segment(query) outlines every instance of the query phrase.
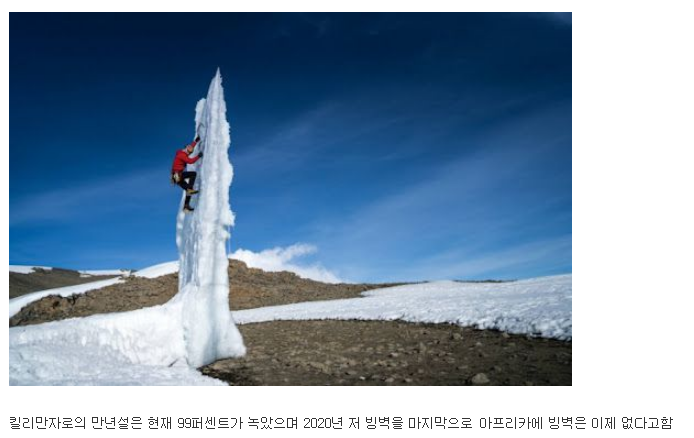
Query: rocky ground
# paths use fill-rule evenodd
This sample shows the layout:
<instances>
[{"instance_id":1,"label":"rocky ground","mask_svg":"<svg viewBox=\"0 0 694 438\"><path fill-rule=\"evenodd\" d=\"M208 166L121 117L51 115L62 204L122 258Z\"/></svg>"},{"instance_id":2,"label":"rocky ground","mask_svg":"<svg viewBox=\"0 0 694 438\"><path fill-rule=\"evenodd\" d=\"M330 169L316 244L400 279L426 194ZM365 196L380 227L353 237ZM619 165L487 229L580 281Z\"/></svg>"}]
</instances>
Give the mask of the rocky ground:
<instances>
[{"instance_id":1,"label":"rocky ground","mask_svg":"<svg viewBox=\"0 0 694 438\"><path fill-rule=\"evenodd\" d=\"M81 276L78 271L55 268L50 270L38 269L31 273L27 274L9 272L9 298L13 298L33 292L48 289L69 286L112 278L115 276Z\"/></svg>"},{"instance_id":2,"label":"rocky ground","mask_svg":"<svg viewBox=\"0 0 694 438\"><path fill-rule=\"evenodd\" d=\"M204 374L226 381L231 385L572 385L571 342L527 338L493 331L459 327L445 324L417 324L393 321L384 322L352 321L276 321L239 326L249 353L244 358L222 360L202 368ZM10 320L10 327L94 314L130 310L165 303L176 293L178 281L176 274L152 279L130 277L123 283L72 297L47 297L26 307ZM362 291L394 284L327 284L303 279L289 272L271 273L246 267L242 262L231 261L229 269L231 288L230 305L234 310L305 301L358 297Z\"/></svg>"},{"instance_id":3,"label":"rocky ground","mask_svg":"<svg viewBox=\"0 0 694 438\"><path fill-rule=\"evenodd\" d=\"M572 385L571 343L549 340L534 339L487 330L478 330L442 324L415 324L403 322L381 321L277 321L239 326L249 351L243 359L222 360L200 369L205 374L235 385Z\"/></svg>"}]
</instances>

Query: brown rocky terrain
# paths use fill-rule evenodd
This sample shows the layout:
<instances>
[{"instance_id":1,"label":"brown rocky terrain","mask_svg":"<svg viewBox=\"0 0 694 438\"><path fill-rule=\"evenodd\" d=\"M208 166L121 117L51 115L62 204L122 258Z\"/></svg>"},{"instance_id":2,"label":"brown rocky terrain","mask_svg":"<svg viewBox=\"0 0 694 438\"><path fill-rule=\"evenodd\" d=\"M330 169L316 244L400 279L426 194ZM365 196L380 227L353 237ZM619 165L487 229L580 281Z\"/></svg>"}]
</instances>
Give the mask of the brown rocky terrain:
<instances>
[{"instance_id":1,"label":"brown rocky terrain","mask_svg":"<svg viewBox=\"0 0 694 438\"><path fill-rule=\"evenodd\" d=\"M221 360L200 369L204 374L223 380L233 385L572 385L571 342L529 338L495 331L464 328L446 324L418 324L395 321L273 321L239 326L248 350L245 358ZM176 293L178 282L177 274L151 279L128 277L123 283L71 297L46 297L27 306L10 320L10 326L34 324L55 320L101 313L124 311L165 303ZM290 272L271 273L248 267L241 262L232 260L229 267L231 308L236 310L306 301L358 297L362 291L395 284L327 284L301 278Z\"/></svg>"},{"instance_id":2,"label":"brown rocky terrain","mask_svg":"<svg viewBox=\"0 0 694 438\"><path fill-rule=\"evenodd\" d=\"M115 277L113 276L81 276L78 271L56 268L50 270L38 269L31 273L27 274L9 272L9 298L13 298L33 292L43 290L92 282Z\"/></svg>"},{"instance_id":3,"label":"brown rocky terrain","mask_svg":"<svg viewBox=\"0 0 694 438\"><path fill-rule=\"evenodd\" d=\"M571 343L544 339L529 339L524 336L512 335L495 331L464 328L446 324L417 324L395 321L276 321L238 326L248 349L245 358L221 360L200 369L205 374L225 381L232 385L495 385L572 385Z\"/></svg>"},{"instance_id":4,"label":"brown rocky terrain","mask_svg":"<svg viewBox=\"0 0 694 438\"><path fill-rule=\"evenodd\" d=\"M124 282L82 294L68 297L48 296L25 307L9 321L11 326L35 324L74 317L80 317L103 313L127 311L167 303L178 291L178 274L171 274L152 279L131 276L124 278ZM307 301L358 297L365 290L396 285L399 283L369 284L329 284L302 278L291 272L269 272L247 267L242 261L230 260L229 266L230 290L229 302L232 309L237 310Z\"/></svg>"}]
</instances>

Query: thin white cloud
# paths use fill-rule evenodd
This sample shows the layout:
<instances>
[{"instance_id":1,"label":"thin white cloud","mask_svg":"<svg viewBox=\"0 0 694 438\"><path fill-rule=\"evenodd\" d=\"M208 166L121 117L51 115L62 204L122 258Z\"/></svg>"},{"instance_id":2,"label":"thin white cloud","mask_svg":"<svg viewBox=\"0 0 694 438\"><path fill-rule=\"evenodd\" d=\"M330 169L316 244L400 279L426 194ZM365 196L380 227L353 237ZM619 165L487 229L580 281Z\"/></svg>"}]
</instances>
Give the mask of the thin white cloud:
<instances>
[{"instance_id":1,"label":"thin white cloud","mask_svg":"<svg viewBox=\"0 0 694 438\"><path fill-rule=\"evenodd\" d=\"M157 184L158 181L165 181L165 177L161 177L161 169L146 169L141 171L126 174L114 175L109 178L98 179L47 191L28 195L11 203L10 216L10 225L17 225L31 223L66 221L87 215L108 214L120 212L127 207L142 205L147 200L161 196L161 192L167 188L166 184Z\"/></svg>"},{"instance_id":2,"label":"thin white cloud","mask_svg":"<svg viewBox=\"0 0 694 438\"><path fill-rule=\"evenodd\" d=\"M547 232L537 230L543 225L558 223L565 224L571 211L559 214L555 210L570 198L570 192L557 193L546 183L527 181L527 175L541 175L539 169L550 175L556 170L543 168L543 162L549 154L556 153L558 142L567 141L566 135L549 133L543 136L534 135L535 126L548 122L546 116L556 109L552 105L499 126L476 152L461 156L442 165L428 176L393 193L371 200L358 210L341 218L329 227L317 222L311 240L317 242L324 251L324 260L339 266L343 275L360 281L425 280L448 278L476 277L484 275L516 276L521 267L538 270L554 266L554 260L560 260L565 265L570 254L570 234L555 241L548 241ZM525 236L526 247L511 245L521 236ZM435 259L435 255L450 253L450 258Z\"/></svg>"},{"instance_id":3,"label":"thin white cloud","mask_svg":"<svg viewBox=\"0 0 694 438\"><path fill-rule=\"evenodd\" d=\"M338 276L319 264L307 264L295 261L297 259L317 252L317 248L313 245L303 244L299 243L285 248L277 247L261 251L257 253L249 250L239 249L230 255L230 258L245 262L248 266L270 272L287 271L295 273L301 277L318 281L329 283L338 283L342 282Z\"/></svg>"},{"instance_id":4,"label":"thin white cloud","mask_svg":"<svg viewBox=\"0 0 694 438\"><path fill-rule=\"evenodd\" d=\"M424 259L411 273L416 278L425 280L428 276L434 279L462 279L483 277L508 279L515 277L517 272L523 272L527 270L539 270L539 273L532 275L549 275L537 267L539 266L548 272L553 272L558 268L562 268L571 262L570 257L572 245L572 235L565 235L554 238L540 239L508 247L503 249L487 251L469 250L465 248L454 248L438 255ZM498 273L507 273L500 277Z\"/></svg>"},{"instance_id":5,"label":"thin white cloud","mask_svg":"<svg viewBox=\"0 0 694 438\"><path fill-rule=\"evenodd\" d=\"M278 126L274 126L272 132L260 139L250 147L245 148L234 155L233 160L237 160L246 167L252 167L255 172L274 170L278 167L295 167L304 163L308 159L320 153L320 148L326 140L325 134L321 130L321 126L325 125L326 121L335 116L336 110L335 104L330 102L323 102Z\"/></svg>"}]
</instances>

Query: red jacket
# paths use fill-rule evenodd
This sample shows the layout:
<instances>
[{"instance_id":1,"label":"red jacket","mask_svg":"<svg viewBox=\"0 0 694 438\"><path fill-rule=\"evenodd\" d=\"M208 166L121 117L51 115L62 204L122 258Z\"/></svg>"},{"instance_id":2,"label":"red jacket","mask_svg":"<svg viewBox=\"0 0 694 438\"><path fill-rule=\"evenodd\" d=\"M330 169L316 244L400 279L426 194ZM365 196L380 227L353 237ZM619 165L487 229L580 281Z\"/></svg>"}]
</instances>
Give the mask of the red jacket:
<instances>
[{"instance_id":1,"label":"red jacket","mask_svg":"<svg viewBox=\"0 0 694 438\"><path fill-rule=\"evenodd\" d=\"M194 158L190 158L188 153L184 150L178 150L175 156L172 167L172 173L179 173L184 171L187 164L193 164L201 157L197 156ZM196 144L194 140L191 144L192 144L193 148Z\"/></svg>"}]
</instances>

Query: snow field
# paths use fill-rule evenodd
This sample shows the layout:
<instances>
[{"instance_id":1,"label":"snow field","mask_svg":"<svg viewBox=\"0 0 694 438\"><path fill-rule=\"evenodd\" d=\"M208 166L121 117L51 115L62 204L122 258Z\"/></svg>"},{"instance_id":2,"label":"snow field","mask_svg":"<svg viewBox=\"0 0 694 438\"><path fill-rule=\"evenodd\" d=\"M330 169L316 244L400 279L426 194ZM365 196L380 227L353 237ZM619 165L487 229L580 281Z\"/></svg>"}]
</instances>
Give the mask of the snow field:
<instances>
[{"instance_id":1,"label":"snow field","mask_svg":"<svg viewBox=\"0 0 694 438\"><path fill-rule=\"evenodd\" d=\"M169 262L163 263L146 268L135 272L133 276L139 277L150 278L155 278L166 275L170 274L177 273L179 269L179 264L178 260L173 262Z\"/></svg>"},{"instance_id":2,"label":"snow field","mask_svg":"<svg viewBox=\"0 0 694 438\"><path fill-rule=\"evenodd\" d=\"M118 269L114 270L79 270L80 275L81 277L100 276L129 276L131 271L122 269Z\"/></svg>"},{"instance_id":3,"label":"snow field","mask_svg":"<svg viewBox=\"0 0 694 438\"><path fill-rule=\"evenodd\" d=\"M485 329L493 329L512 333L565 340L572 340L572 299L571 274L501 283L467 283L443 281L378 289L364 292L362 298L309 302L244 310L234 312L235 319L240 324L278 320L307 320L311 319L400 320L411 322L448 323Z\"/></svg>"},{"instance_id":4,"label":"snow field","mask_svg":"<svg viewBox=\"0 0 694 438\"><path fill-rule=\"evenodd\" d=\"M181 360L185 354L181 304L158 306L135 311L78 318L36 325L10 328L9 339L9 366L10 384L15 385L216 385L222 382L205 377Z\"/></svg>"}]
</instances>

